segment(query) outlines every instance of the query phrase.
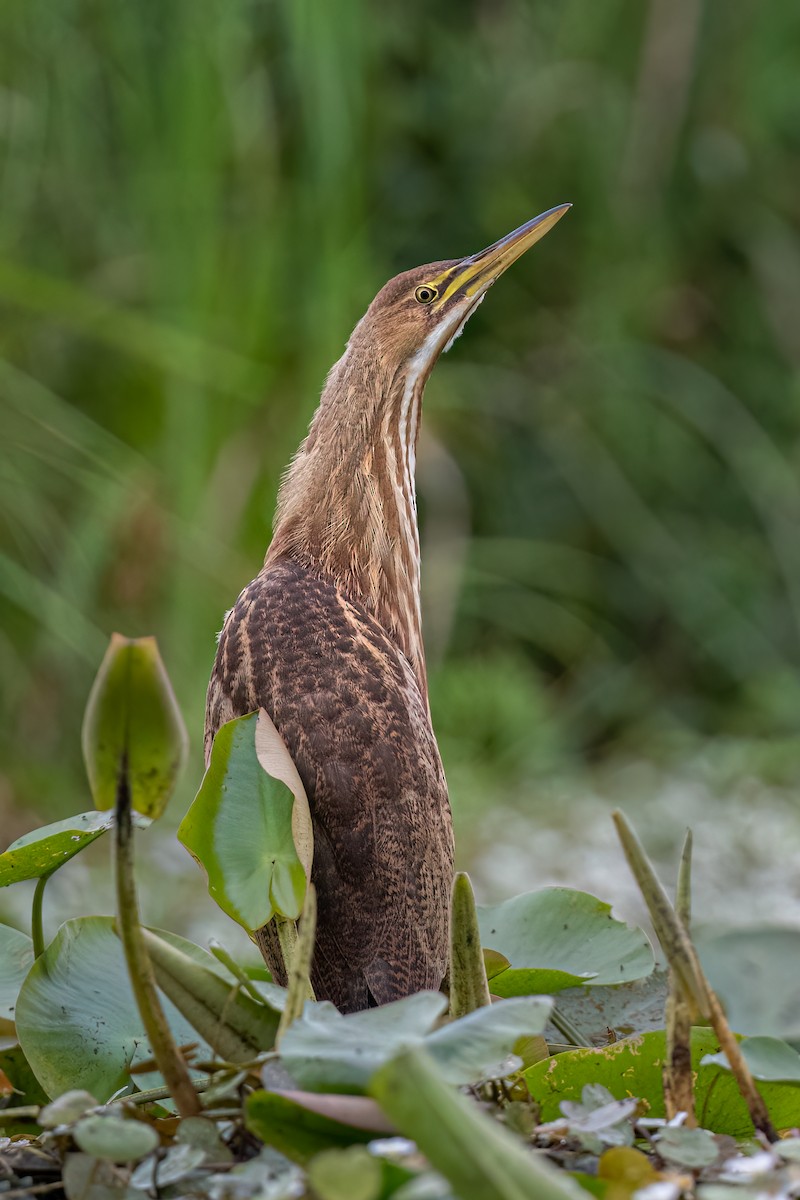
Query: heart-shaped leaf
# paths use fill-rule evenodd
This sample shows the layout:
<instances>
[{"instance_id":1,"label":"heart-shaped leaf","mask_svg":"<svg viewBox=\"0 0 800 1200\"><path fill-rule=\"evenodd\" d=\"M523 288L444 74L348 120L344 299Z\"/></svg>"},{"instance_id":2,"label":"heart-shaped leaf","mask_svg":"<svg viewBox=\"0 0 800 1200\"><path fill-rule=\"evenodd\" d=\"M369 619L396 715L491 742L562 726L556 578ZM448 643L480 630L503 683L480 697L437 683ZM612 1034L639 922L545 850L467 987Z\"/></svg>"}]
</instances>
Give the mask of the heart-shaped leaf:
<instances>
[{"instance_id":1,"label":"heart-shaped leaf","mask_svg":"<svg viewBox=\"0 0 800 1200\"><path fill-rule=\"evenodd\" d=\"M267 713L262 710L222 725L214 740L210 763L198 794L178 829L178 837L207 873L209 892L221 908L251 933L277 914L296 919L302 910L313 850L308 802L294 764Z\"/></svg>"},{"instance_id":2,"label":"heart-shaped leaf","mask_svg":"<svg viewBox=\"0 0 800 1200\"><path fill-rule=\"evenodd\" d=\"M614 919L609 905L586 893L557 886L517 896L495 906L478 906L481 939L484 946L506 956L512 967L491 977L491 992L500 996L552 993L579 984L590 982L594 985L623 983L650 974L654 966L653 950L644 932Z\"/></svg>"},{"instance_id":3,"label":"heart-shaped leaf","mask_svg":"<svg viewBox=\"0 0 800 1200\"><path fill-rule=\"evenodd\" d=\"M94 916L70 920L61 927L52 943L32 966L18 996L16 1011L17 1034L29 1063L46 1092L53 1097L73 1088L84 1089L104 1102L129 1081L128 1067L137 1053L144 1058L152 1057L127 975L122 947L109 917ZM210 1058L212 1050L164 996L161 1001L177 1044L199 1043L198 1054ZM159 1077L136 1076L139 1087L158 1086ZM183 948L192 945L183 939L176 939Z\"/></svg>"}]
</instances>

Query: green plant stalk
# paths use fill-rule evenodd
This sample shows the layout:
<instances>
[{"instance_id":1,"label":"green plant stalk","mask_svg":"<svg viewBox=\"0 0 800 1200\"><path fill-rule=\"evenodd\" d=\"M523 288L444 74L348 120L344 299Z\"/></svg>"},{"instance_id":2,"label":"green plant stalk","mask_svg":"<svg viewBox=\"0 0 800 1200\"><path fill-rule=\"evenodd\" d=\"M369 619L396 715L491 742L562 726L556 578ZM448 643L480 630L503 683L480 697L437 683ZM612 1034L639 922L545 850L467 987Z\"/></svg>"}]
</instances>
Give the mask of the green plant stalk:
<instances>
[{"instance_id":1,"label":"green plant stalk","mask_svg":"<svg viewBox=\"0 0 800 1200\"><path fill-rule=\"evenodd\" d=\"M612 816L626 858L647 906L655 931L684 995L688 996L704 1019L710 1019L710 1006L705 979L701 971L694 948L684 928L678 919L663 887L651 865L642 845L623 813L617 809Z\"/></svg>"},{"instance_id":2,"label":"green plant stalk","mask_svg":"<svg viewBox=\"0 0 800 1200\"><path fill-rule=\"evenodd\" d=\"M399 1132L413 1140L435 1169L448 1179L454 1193L464 1200L573 1200L586 1195L579 1186L525 1148L519 1140L497 1122L483 1113L475 1103L442 1080L429 1056L421 1049L409 1049L400 1053L377 1071L370 1084L370 1091Z\"/></svg>"},{"instance_id":3,"label":"green plant stalk","mask_svg":"<svg viewBox=\"0 0 800 1200\"><path fill-rule=\"evenodd\" d=\"M210 938L208 944L209 952L230 971L247 994L258 1003L263 1003L263 998L254 984L243 969L216 939Z\"/></svg>"},{"instance_id":4,"label":"green plant stalk","mask_svg":"<svg viewBox=\"0 0 800 1200\"><path fill-rule=\"evenodd\" d=\"M451 901L450 950L450 1016L454 1020L478 1009L491 1004L491 996L484 962L474 895L469 876L463 872L458 872L454 877Z\"/></svg>"},{"instance_id":5,"label":"green plant stalk","mask_svg":"<svg viewBox=\"0 0 800 1200\"><path fill-rule=\"evenodd\" d=\"M280 947L287 981L289 976L296 949L298 938L297 922L291 918L286 918L276 914L273 918Z\"/></svg>"},{"instance_id":6,"label":"green plant stalk","mask_svg":"<svg viewBox=\"0 0 800 1200\"><path fill-rule=\"evenodd\" d=\"M717 997L709 985L688 932L672 907L639 840L624 815L617 809L612 815L628 862L641 891L660 941L684 998L693 1010L697 1010L712 1026L729 1064L756 1130L773 1143L778 1137L763 1099L757 1089L752 1075Z\"/></svg>"},{"instance_id":7,"label":"green plant stalk","mask_svg":"<svg viewBox=\"0 0 800 1200\"><path fill-rule=\"evenodd\" d=\"M39 957L45 950L45 945L43 927L43 901L45 887L53 871L38 878L32 901L31 920L31 934L35 958Z\"/></svg>"},{"instance_id":8,"label":"green plant stalk","mask_svg":"<svg viewBox=\"0 0 800 1200\"><path fill-rule=\"evenodd\" d=\"M132 989L155 1060L182 1118L199 1115L201 1106L184 1061L175 1044L158 997L151 963L145 947L139 920L139 913L134 874L133 828L131 816L131 800L126 766L123 762L117 787L116 810L117 819L114 838L117 905L117 929L123 946Z\"/></svg>"},{"instance_id":9,"label":"green plant stalk","mask_svg":"<svg viewBox=\"0 0 800 1200\"><path fill-rule=\"evenodd\" d=\"M293 1021L301 1015L307 999L315 999L310 980L310 973L316 934L316 892L313 884L308 882L299 932L295 936L294 954L288 967L288 983L286 1004L282 1013L275 1041L276 1047L280 1047L282 1037ZM290 922L278 920L278 928Z\"/></svg>"},{"instance_id":10,"label":"green plant stalk","mask_svg":"<svg viewBox=\"0 0 800 1200\"><path fill-rule=\"evenodd\" d=\"M686 1125L692 1128L697 1127L691 1054L692 1009L674 971L670 968L668 980L668 993L665 1012L666 1046L666 1057L663 1074L666 1117L671 1120L680 1112L686 1113ZM676 896L676 916L689 933L691 919L691 886L692 832L687 830L679 866Z\"/></svg>"}]
</instances>

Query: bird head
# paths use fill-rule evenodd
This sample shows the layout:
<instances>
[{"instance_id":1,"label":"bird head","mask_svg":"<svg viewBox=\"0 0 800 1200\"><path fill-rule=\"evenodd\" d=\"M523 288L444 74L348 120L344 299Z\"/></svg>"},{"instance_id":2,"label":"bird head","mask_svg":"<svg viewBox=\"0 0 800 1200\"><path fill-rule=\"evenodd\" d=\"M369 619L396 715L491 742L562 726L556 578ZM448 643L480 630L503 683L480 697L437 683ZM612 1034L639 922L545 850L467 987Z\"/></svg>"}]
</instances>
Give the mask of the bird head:
<instances>
[{"instance_id":1,"label":"bird head","mask_svg":"<svg viewBox=\"0 0 800 1200\"><path fill-rule=\"evenodd\" d=\"M462 259L440 261L409 270L390 280L377 295L354 332L353 339L366 341L374 350L379 347L386 359L407 370L414 369L425 379L439 356L450 347L491 286L507 268L555 225L571 206L565 203L541 214L478 253Z\"/></svg>"}]
</instances>

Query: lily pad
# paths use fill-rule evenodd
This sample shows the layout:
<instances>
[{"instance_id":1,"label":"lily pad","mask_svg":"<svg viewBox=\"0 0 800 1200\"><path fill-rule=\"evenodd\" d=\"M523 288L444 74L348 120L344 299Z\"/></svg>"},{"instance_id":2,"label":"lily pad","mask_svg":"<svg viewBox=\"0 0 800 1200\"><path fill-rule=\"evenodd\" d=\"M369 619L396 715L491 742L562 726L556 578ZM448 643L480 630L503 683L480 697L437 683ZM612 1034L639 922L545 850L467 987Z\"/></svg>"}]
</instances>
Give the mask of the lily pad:
<instances>
[{"instance_id":1,"label":"lily pad","mask_svg":"<svg viewBox=\"0 0 800 1200\"><path fill-rule=\"evenodd\" d=\"M34 960L33 946L30 937L17 930L5 925L0 925L0 1034L12 1034L14 1029L15 1007L20 988Z\"/></svg>"},{"instance_id":2,"label":"lily pad","mask_svg":"<svg viewBox=\"0 0 800 1200\"><path fill-rule=\"evenodd\" d=\"M568 987L590 982L595 986L619 984L649 975L654 967L653 949L643 931L612 918L611 906L586 893L567 888L554 887L520 895L495 906L479 906L478 911L483 946L506 956L512 967L495 975L491 982L491 991L499 996L553 993Z\"/></svg>"},{"instance_id":3,"label":"lily pad","mask_svg":"<svg viewBox=\"0 0 800 1200\"><path fill-rule=\"evenodd\" d=\"M663 1029L668 987L666 971L659 970L644 978L616 986L590 984L566 989L558 994L556 1005L558 1013L567 1018L582 1036L587 1044L602 1045L609 1041L609 1030L618 1039L645 1032ZM555 1026L549 1025L545 1033L550 1041L559 1042L563 1037Z\"/></svg>"},{"instance_id":4,"label":"lily pad","mask_svg":"<svg viewBox=\"0 0 800 1200\"><path fill-rule=\"evenodd\" d=\"M129 1082L128 1067L137 1052L146 1059L152 1056L128 979L122 948L109 917L93 916L66 921L46 951L34 963L20 991L16 1011L17 1034L32 1069L49 1096L54 1097L69 1089L84 1089L104 1102ZM199 1054L210 1057L210 1049L166 997L160 998L177 1044L200 1043ZM143 1087L158 1085L159 1076L137 1076L137 1083ZM179 939L183 947L192 945Z\"/></svg>"},{"instance_id":5,"label":"lily pad","mask_svg":"<svg viewBox=\"0 0 800 1200\"><path fill-rule=\"evenodd\" d=\"M0 887L24 880L42 877L49 874L62 865L113 826L115 813L91 810L42 827L22 836L10 845L0 857Z\"/></svg>"},{"instance_id":6,"label":"lily pad","mask_svg":"<svg viewBox=\"0 0 800 1200\"><path fill-rule=\"evenodd\" d=\"M756 927L715 932L699 930L693 937L704 969L712 986L723 1002L731 1026L740 1033L771 1036L789 1041L800 1041L800 930L783 927Z\"/></svg>"},{"instance_id":7,"label":"lily pad","mask_svg":"<svg viewBox=\"0 0 800 1200\"><path fill-rule=\"evenodd\" d=\"M800 1085L800 1054L791 1046L779 1039L770 1037L752 1037L741 1040L740 1048L753 1076L758 1080L790 1082ZM730 1071L728 1060L724 1052L703 1057L702 1065L714 1064L725 1070Z\"/></svg>"},{"instance_id":8,"label":"lily pad","mask_svg":"<svg viewBox=\"0 0 800 1200\"><path fill-rule=\"evenodd\" d=\"M277 914L296 919L302 910L312 853L311 826L307 799L291 758L264 710L224 724L214 739L209 767L196 797L178 829L178 838L207 873L209 893L225 912L251 933Z\"/></svg>"},{"instance_id":9,"label":"lily pad","mask_svg":"<svg viewBox=\"0 0 800 1200\"><path fill-rule=\"evenodd\" d=\"M585 1084L601 1084L617 1099L635 1097L641 1101L648 1117L665 1116L662 1073L666 1055L666 1039L663 1030L617 1041L599 1050L580 1049L559 1054L528 1069L524 1075L532 1096L540 1104L542 1121L557 1120L563 1101L580 1101ZM713 1030L695 1027L692 1031L691 1056L695 1079L696 1116L701 1126L714 1132L739 1137L751 1136L753 1129L746 1107L732 1075L713 1062L701 1063L705 1056L717 1054L719 1046ZM796 1084L766 1082L758 1085L777 1129L795 1126L800 1119L800 1086Z\"/></svg>"}]
</instances>

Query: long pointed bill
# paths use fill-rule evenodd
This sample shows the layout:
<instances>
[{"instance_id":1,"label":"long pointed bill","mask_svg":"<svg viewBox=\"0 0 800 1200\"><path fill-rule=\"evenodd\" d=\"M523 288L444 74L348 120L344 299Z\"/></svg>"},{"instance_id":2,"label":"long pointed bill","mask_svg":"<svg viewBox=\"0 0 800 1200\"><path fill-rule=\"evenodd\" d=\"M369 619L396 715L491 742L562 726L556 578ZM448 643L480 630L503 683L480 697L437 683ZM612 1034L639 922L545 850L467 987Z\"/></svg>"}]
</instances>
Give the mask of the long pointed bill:
<instances>
[{"instance_id":1,"label":"long pointed bill","mask_svg":"<svg viewBox=\"0 0 800 1200\"><path fill-rule=\"evenodd\" d=\"M434 307L439 308L460 291L464 296L473 297L484 291L514 262L534 244L550 231L572 205L564 203L541 214L487 248L465 259L456 267L452 269L446 288Z\"/></svg>"}]
</instances>

